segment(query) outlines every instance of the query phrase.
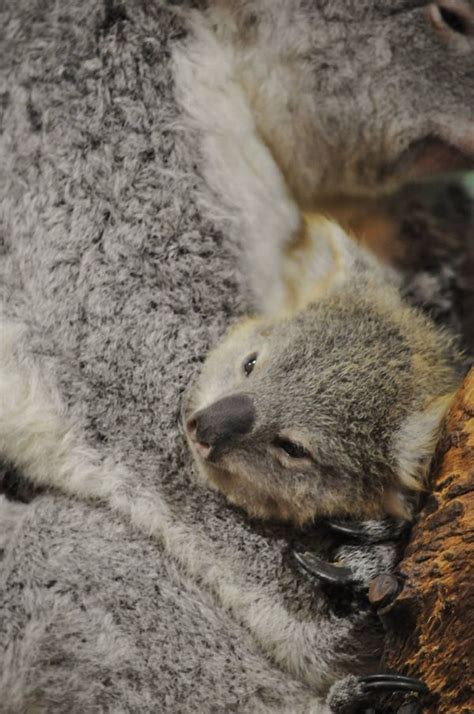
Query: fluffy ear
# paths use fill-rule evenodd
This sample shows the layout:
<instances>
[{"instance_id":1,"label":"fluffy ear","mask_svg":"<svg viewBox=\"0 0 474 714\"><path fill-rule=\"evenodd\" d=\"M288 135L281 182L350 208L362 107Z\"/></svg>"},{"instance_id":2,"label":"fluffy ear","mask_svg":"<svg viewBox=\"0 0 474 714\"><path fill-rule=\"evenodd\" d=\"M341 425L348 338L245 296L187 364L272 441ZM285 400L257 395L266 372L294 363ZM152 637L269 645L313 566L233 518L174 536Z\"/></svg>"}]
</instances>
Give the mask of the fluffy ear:
<instances>
[{"instance_id":1,"label":"fluffy ear","mask_svg":"<svg viewBox=\"0 0 474 714\"><path fill-rule=\"evenodd\" d=\"M383 265L372 255L351 238L339 224L319 214L307 213L302 218L302 224L295 236L285 247L282 267L285 292L284 305L292 311L302 309L325 295L332 289L365 272L371 275L372 280L379 279L383 284L392 283L397 284L398 277L395 271Z\"/></svg>"},{"instance_id":2,"label":"fluffy ear","mask_svg":"<svg viewBox=\"0 0 474 714\"><path fill-rule=\"evenodd\" d=\"M398 476L400 489L394 489L389 496L389 510L405 517L411 517L411 512L413 497L416 493L426 488L430 464L435 450L445 416L455 396L454 392L431 400L423 410L414 413L407 417L394 437L392 450L395 461L395 470Z\"/></svg>"}]
</instances>

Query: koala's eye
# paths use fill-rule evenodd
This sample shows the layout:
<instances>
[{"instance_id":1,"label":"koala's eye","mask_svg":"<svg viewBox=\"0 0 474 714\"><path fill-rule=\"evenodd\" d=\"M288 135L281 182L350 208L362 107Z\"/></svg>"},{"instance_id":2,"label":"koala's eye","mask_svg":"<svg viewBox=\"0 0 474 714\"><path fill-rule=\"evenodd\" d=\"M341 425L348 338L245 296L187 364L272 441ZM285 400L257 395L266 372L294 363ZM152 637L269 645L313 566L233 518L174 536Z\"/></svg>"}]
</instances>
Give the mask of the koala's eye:
<instances>
[{"instance_id":1,"label":"koala's eye","mask_svg":"<svg viewBox=\"0 0 474 714\"><path fill-rule=\"evenodd\" d=\"M258 355L256 352L251 354L251 355L247 357L243 364L243 370L246 376L249 376L253 370L256 363L257 361Z\"/></svg>"},{"instance_id":2,"label":"koala's eye","mask_svg":"<svg viewBox=\"0 0 474 714\"><path fill-rule=\"evenodd\" d=\"M464 18L452 11L441 7L439 10L442 19L447 26L454 31L461 34L466 34L467 30L467 24Z\"/></svg>"},{"instance_id":3,"label":"koala's eye","mask_svg":"<svg viewBox=\"0 0 474 714\"><path fill-rule=\"evenodd\" d=\"M290 457L293 459L306 459L311 458L310 452L300 444L297 443L285 438L281 437L277 437L273 442L275 446L283 451Z\"/></svg>"},{"instance_id":4,"label":"koala's eye","mask_svg":"<svg viewBox=\"0 0 474 714\"><path fill-rule=\"evenodd\" d=\"M434 27L442 32L450 31L463 36L471 36L474 32L474 20L472 16L472 9L462 0L444 0L440 2L430 4L428 8L429 16Z\"/></svg>"}]
</instances>

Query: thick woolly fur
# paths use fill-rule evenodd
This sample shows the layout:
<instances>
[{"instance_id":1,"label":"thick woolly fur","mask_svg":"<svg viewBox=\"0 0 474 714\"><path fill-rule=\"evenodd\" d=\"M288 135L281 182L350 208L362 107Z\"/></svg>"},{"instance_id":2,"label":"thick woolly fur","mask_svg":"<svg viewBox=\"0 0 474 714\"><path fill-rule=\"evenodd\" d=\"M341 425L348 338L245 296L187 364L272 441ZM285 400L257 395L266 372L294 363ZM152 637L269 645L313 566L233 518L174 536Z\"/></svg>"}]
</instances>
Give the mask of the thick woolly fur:
<instances>
[{"instance_id":1,"label":"thick woolly fur","mask_svg":"<svg viewBox=\"0 0 474 714\"><path fill-rule=\"evenodd\" d=\"M97 450L85 446L78 427L67 416L57 391L40 373L25 347L22 329L2 321L2 334L0 398L0 449L5 458L18 465L26 476L41 486L55 486L72 495L103 500L142 530L160 540L193 580L207 574L208 583L217 589L221 603L254 632L278 663L290 665L290 669L317 687L328 681L330 670L318 663L317 669L309 672L306 654L302 657L300 646L301 637L319 641L320 635L311 624L302 628L275 599L270 590L266 595L261 587L250 587L243 582L239 583L229 561L221 557L217 569L215 558L208 550L208 545L196 532L175 520L167 504L131 482L131 476L124 467L113 464L110 459L102 459ZM4 686L8 689L8 701L14 712L31 693L25 682L32 674L22 659L25 653L7 648ZM297 685L290 699L297 707L300 700L313 711L325 711L309 693L299 693ZM3 518L25 520L25 510L15 505L9 509L2 503ZM248 711L268 711L257 697ZM251 659L251 652L241 657L247 667ZM76 672L78 690L85 684ZM71 702L71 693L61 692L62 697ZM17 666L27 669L19 674L14 671ZM114 671L113 657L106 665ZM82 524L78 524L79 532L75 537L81 538ZM6 637L12 633L6 621ZM42 696L49 697L53 691L43 692ZM47 504L46 510L54 510L54 506ZM195 653L199 658L203 653L198 649ZM271 711L281 711L277 704ZM91 555L85 549L84 559ZM33 553L25 553L29 560ZM51 676L43 671L40 676ZM120 570L126 568L121 561ZM80 691L75 696L84 697ZM284 701L279 694L277 701ZM14 681L19 676L19 683Z\"/></svg>"},{"instance_id":2,"label":"thick woolly fur","mask_svg":"<svg viewBox=\"0 0 474 714\"><path fill-rule=\"evenodd\" d=\"M2 563L0 708L5 712L184 712L328 712L321 700L335 680L350 672L366 672L376 668L382 636L364 608L333 609L333 602L298 573L288 555L289 542L324 550L324 539L317 531L304 533L271 524L255 524L218 494L197 484L180 423L180 399L192 381L205 354L233 319L243 316L257 303L267 310L287 299L284 279L269 293L268 278L282 271L282 249L298 246L303 223L280 171L254 122L255 107L234 77L234 49L225 50L221 32L213 35L208 18L193 14L194 40L184 48L185 22L162 3L74 1L6 0L1 9L5 63L0 76L2 225L0 259L1 334L0 351L0 452L39 485L52 488L21 510ZM367 578L393 562L393 548L359 549L351 555ZM461 117L470 86L468 78L445 93ZM305 30L302 2L295 16L281 15ZM177 101L173 67L181 99L195 122L187 119ZM334 59L341 25L334 13ZM241 254L246 266L255 265L260 273L238 268ZM322 3L329 24L331 3ZM241 181L253 160L253 175ZM227 197L216 200L215 189L222 189ZM416 76L426 76L418 63Z\"/></svg>"},{"instance_id":3,"label":"thick woolly fur","mask_svg":"<svg viewBox=\"0 0 474 714\"><path fill-rule=\"evenodd\" d=\"M25 342L25 330L3 318L0 322L1 341L0 348L0 451L2 458L16 465L26 476L39 486L55 486L72 495L90 498L106 498L113 494L118 495L120 485L126 483L125 470L114 469L107 463L102 463L97 453L84 444L78 429L66 412L54 384L48 385L46 375L41 375L37 364L32 360Z\"/></svg>"}]
</instances>

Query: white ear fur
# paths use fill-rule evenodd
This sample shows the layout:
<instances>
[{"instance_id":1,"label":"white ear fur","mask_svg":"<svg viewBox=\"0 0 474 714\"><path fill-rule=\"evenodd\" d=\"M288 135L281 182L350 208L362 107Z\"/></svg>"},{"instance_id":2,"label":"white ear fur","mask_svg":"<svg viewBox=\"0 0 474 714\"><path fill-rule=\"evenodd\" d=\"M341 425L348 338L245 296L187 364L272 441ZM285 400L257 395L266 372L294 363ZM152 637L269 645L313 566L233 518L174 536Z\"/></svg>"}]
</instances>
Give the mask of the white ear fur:
<instances>
[{"instance_id":1,"label":"white ear fur","mask_svg":"<svg viewBox=\"0 0 474 714\"><path fill-rule=\"evenodd\" d=\"M295 238L285 246L282 267L282 276L285 288L285 304L291 312L303 309L309 304L318 300L345 283L363 275L373 284L398 286L400 276L396 270L379 262L375 256L359 244L335 221L317 213L304 213L301 227ZM394 303L394 292L385 290L377 298L383 301L388 312L399 306L398 294Z\"/></svg>"},{"instance_id":2,"label":"white ear fur","mask_svg":"<svg viewBox=\"0 0 474 714\"><path fill-rule=\"evenodd\" d=\"M354 262L354 253L356 249L351 240L338 224L318 214L305 214L303 224L295 239L286 247L282 266L286 297L285 302L290 311L298 310L317 300L331 289L342 283L353 272L351 268Z\"/></svg>"},{"instance_id":3,"label":"white ear fur","mask_svg":"<svg viewBox=\"0 0 474 714\"><path fill-rule=\"evenodd\" d=\"M454 392L431 401L425 409L409 416L395 435L393 446L393 452L396 459L398 476L402 486L412 491L420 491L426 487L429 467L436 445L444 418L454 398Z\"/></svg>"}]
</instances>

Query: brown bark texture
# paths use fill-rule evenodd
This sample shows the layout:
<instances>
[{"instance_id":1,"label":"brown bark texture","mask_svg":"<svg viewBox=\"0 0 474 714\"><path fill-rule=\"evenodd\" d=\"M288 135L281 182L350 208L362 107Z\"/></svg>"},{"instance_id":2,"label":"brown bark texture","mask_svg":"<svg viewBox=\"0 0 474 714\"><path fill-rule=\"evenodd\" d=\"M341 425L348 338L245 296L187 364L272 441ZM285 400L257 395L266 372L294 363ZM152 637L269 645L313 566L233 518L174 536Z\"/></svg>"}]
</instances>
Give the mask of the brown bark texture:
<instances>
[{"instance_id":1,"label":"brown bark texture","mask_svg":"<svg viewBox=\"0 0 474 714\"><path fill-rule=\"evenodd\" d=\"M385 653L385 664L388 671L400 672L419 678L427 684L431 693L423 702L423 712L431 714L472 714L474 710L473 680L474 676L474 370L472 368L460 390L448 416L445 430L437 449L432 476L432 491L412 532L409 544L399 570L404 585L395 601L380 611L388 631Z\"/></svg>"}]
</instances>

